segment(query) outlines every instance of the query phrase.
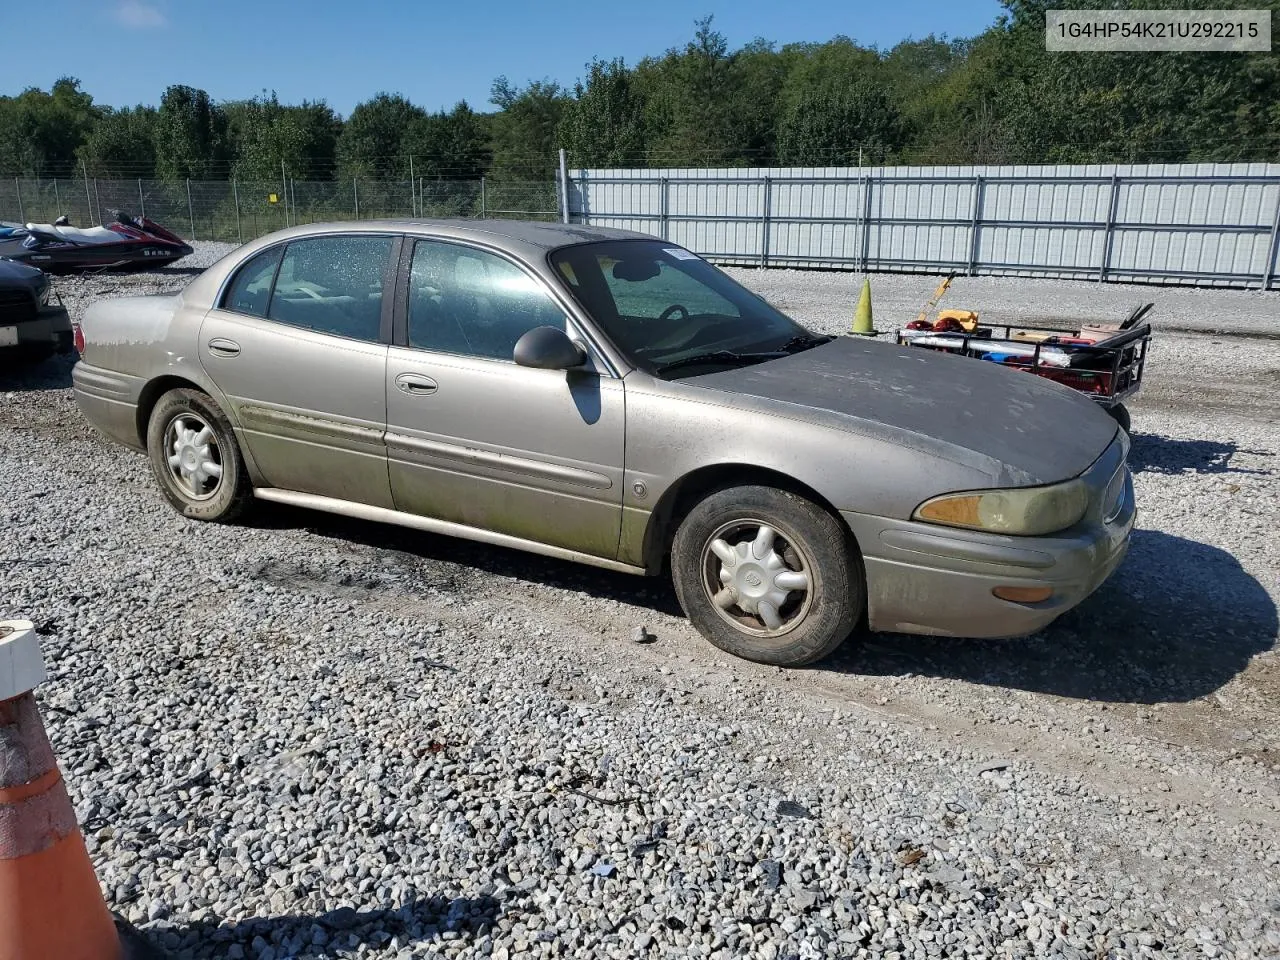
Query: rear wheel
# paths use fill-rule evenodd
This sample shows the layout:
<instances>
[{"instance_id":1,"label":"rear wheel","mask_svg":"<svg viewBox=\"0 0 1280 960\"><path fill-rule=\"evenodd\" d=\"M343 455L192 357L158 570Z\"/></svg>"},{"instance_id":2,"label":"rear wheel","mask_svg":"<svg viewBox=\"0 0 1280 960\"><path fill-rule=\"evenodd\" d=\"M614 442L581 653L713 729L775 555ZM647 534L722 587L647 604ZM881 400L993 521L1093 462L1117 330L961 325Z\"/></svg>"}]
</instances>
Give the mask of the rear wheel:
<instances>
[{"instance_id":1,"label":"rear wheel","mask_svg":"<svg viewBox=\"0 0 1280 960\"><path fill-rule=\"evenodd\" d=\"M223 412L211 398L197 390L182 388L164 394L152 410L148 425L147 446L152 469L167 500L184 516L204 521L230 522L242 515L252 499L252 488L230 424Z\"/></svg>"},{"instance_id":2,"label":"rear wheel","mask_svg":"<svg viewBox=\"0 0 1280 960\"><path fill-rule=\"evenodd\" d=\"M840 523L823 509L795 494L764 486L726 488L709 495L690 512L677 531L672 548L673 579L681 605L697 630L714 645L744 659L793 668L809 664L833 652L851 634L861 615L864 602L863 582L856 556Z\"/></svg>"}]
</instances>

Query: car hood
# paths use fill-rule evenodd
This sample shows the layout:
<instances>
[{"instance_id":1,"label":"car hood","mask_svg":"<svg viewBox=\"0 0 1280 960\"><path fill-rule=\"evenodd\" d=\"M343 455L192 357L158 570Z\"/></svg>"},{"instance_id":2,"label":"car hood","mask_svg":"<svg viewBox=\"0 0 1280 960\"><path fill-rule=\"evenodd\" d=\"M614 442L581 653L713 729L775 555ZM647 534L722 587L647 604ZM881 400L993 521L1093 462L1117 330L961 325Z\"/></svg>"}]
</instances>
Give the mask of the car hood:
<instances>
[{"instance_id":1,"label":"car hood","mask_svg":"<svg viewBox=\"0 0 1280 960\"><path fill-rule=\"evenodd\" d=\"M1054 483L1083 473L1116 437L1117 423L1093 401L1075 391L1033 375L972 358L949 355L923 348L902 347L844 336L795 355L745 367L681 380L683 384L834 414L855 432L877 434L889 439L921 443L942 457L975 466L980 459L999 469L984 471L1004 482L1026 485Z\"/></svg>"},{"instance_id":2,"label":"car hood","mask_svg":"<svg viewBox=\"0 0 1280 960\"><path fill-rule=\"evenodd\" d=\"M11 289L17 287L29 288L33 289L38 287L42 273L40 269L15 261L0 257L0 286Z\"/></svg>"}]
</instances>

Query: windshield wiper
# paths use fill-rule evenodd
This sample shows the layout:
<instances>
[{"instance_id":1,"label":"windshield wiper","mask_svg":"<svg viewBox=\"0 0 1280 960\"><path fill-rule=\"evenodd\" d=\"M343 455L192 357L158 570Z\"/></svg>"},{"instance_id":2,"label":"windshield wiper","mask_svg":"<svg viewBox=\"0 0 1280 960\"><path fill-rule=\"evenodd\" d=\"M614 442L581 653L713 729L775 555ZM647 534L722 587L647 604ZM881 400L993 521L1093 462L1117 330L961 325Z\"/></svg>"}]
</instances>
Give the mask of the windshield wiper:
<instances>
[{"instance_id":1,"label":"windshield wiper","mask_svg":"<svg viewBox=\"0 0 1280 960\"><path fill-rule=\"evenodd\" d=\"M785 353L793 353L803 349L824 344L833 340L834 336L821 335L817 336L802 334L791 338L777 349Z\"/></svg>"},{"instance_id":2,"label":"windshield wiper","mask_svg":"<svg viewBox=\"0 0 1280 960\"><path fill-rule=\"evenodd\" d=\"M780 358L788 354L782 351L743 353L726 350L720 350L677 359L659 366L656 373L663 374L686 367L709 364L756 363Z\"/></svg>"}]
</instances>

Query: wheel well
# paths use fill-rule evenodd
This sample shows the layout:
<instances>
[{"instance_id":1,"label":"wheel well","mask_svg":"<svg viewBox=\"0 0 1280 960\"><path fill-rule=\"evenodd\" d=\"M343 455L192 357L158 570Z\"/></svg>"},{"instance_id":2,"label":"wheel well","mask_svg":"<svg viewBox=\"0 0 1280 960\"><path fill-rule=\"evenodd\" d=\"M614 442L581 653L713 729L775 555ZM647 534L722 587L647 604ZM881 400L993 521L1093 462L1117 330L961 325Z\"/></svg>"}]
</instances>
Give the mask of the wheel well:
<instances>
[{"instance_id":1,"label":"wheel well","mask_svg":"<svg viewBox=\"0 0 1280 960\"><path fill-rule=\"evenodd\" d=\"M142 447L146 447L148 423L154 406L165 393L178 388L188 388L204 392L200 386L189 380L176 376L162 376L146 384L141 393L137 404L136 423L139 440Z\"/></svg>"},{"instance_id":2,"label":"wheel well","mask_svg":"<svg viewBox=\"0 0 1280 960\"><path fill-rule=\"evenodd\" d=\"M716 490L730 486L759 485L772 487L804 497L834 516L845 531L852 549L856 552L858 548L852 533L836 508L811 487L781 472L746 464L721 464L698 469L681 478L664 492L654 510L645 535L644 550L645 566L652 572L661 572L668 562L672 541L680 524L697 503Z\"/></svg>"}]
</instances>

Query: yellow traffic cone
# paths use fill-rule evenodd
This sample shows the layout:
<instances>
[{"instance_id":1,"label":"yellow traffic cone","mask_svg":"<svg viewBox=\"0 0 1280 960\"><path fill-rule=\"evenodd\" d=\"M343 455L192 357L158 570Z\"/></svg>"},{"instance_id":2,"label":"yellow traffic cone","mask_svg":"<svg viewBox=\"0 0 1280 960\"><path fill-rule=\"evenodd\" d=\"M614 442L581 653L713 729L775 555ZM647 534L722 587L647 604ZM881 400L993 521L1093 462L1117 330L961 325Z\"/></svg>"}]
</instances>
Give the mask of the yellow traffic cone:
<instances>
[{"instance_id":1,"label":"yellow traffic cone","mask_svg":"<svg viewBox=\"0 0 1280 960\"><path fill-rule=\"evenodd\" d=\"M856 308L851 333L856 335L869 336L875 336L879 333L873 328L872 315L871 292L869 278L865 278L864 282Z\"/></svg>"}]
</instances>

